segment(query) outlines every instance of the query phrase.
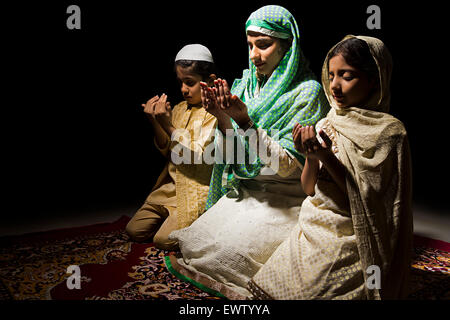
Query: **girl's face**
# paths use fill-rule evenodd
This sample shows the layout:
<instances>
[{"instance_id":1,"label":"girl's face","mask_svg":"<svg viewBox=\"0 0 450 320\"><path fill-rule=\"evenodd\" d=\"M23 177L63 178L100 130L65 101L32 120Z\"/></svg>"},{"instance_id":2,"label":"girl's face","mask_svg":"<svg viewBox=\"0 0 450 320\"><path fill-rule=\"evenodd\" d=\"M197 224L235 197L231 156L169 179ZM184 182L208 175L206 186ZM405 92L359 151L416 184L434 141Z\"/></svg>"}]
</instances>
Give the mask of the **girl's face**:
<instances>
[{"instance_id":1,"label":"girl's face","mask_svg":"<svg viewBox=\"0 0 450 320\"><path fill-rule=\"evenodd\" d=\"M184 98L188 104L193 105L201 103L201 90L200 81L202 81L202 77L199 75L190 71L190 68L184 68L180 66L176 66L176 70L177 78L181 84L181 92Z\"/></svg>"},{"instance_id":2,"label":"girl's face","mask_svg":"<svg viewBox=\"0 0 450 320\"><path fill-rule=\"evenodd\" d=\"M263 75L270 76L276 68L283 57L285 52L281 45L280 39L261 34L256 32L248 31L247 36L247 42L249 46L250 54L250 58L252 62L256 67L258 73Z\"/></svg>"},{"instance_id":3,"label":"girl's face","mask_svg":"<svg viewBox=\"0 0 450 320\"><path fill-rule=\"evenodd\" d=\"M333 57L329 61L329 80L330 90L334 99L339 107L343 108L361 105L368 100L374 86L374 82L369 79L366 74L347 64L343 56L339 54Z\"/></svg>"}]
</instances>

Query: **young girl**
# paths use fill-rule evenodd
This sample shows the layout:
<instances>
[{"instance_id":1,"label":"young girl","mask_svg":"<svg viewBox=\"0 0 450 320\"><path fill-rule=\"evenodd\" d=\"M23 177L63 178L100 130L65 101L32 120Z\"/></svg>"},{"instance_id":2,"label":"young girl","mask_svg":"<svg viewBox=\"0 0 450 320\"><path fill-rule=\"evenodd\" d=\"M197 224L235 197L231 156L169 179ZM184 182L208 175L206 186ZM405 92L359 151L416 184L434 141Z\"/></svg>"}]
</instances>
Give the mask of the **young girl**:
<instances>
[{"instance_id":1,"label":"young girl","mask_svg":"<svg viewBox=\"0 0 450 320\"><path fill-rule=\"evenodd\" d=\"M174 163L170 158L150 194L143 205L127 225L126 230L132 239L136 241L153 241L157 247L168 250L176 248L177 242L168 239L168 235L174 230L189 226L204 210L213 166L201 161L203 153L208 145L213 142L216 123L216 118L202 108L201 99L200 81L205 81L211 85L216 78L213 59L209 50L205 46L194 44L183 47L175 58L175 70L181 86L181 91L185 100L177 105L172 110L165 94L151 98L143 107L153 125L155 136L155 145L164 156L173 158L180 154L169 154L170 149L173 153L177 150L183 149L183 161Z\"/></svg>"},{"instance_id":2,"label":"young girl","mask_svg":"<svg viewBox=\"0 0 450 320\"><path fill-rule=\"evenodd\" d=\"M390 98L389 86L392 64L390 53L381 41L375 38L348 36L331 49L326 58L322 73L322 83L332 108L326 118L317 123L317 138L313 127L297 125L293 131L296 148L307 155L301 179L302 186L309 197L303 202L298 223L291 233L248 284L255 298L272 299L393 299L406 297L412 244L411 182L409 146L405 129L400 121L388 114Z\"/></svg>"}]
</instances>

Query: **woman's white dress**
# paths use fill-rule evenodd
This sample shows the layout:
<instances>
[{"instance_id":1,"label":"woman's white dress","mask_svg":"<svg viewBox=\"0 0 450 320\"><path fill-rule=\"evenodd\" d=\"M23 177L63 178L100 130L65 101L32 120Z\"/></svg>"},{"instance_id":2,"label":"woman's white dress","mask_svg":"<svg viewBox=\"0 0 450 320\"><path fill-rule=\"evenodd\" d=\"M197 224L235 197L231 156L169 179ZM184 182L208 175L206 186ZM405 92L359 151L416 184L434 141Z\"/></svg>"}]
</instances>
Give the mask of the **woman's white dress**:
<instances>
[{"instance_id":1,"label":"woman's white dress","mask_svg":"<svg viewBox=\"0 0 450 320\"><path fill-rule=\"evenodd\" d=\"M240 192L238 197L224 196L189 227L172 232L169 237L178 241L182 256L177 258L178 267L188 270L190 275L195 275L196 280L216 289L232 299L236 298L249 297L250 293L246 288L249 281L268 259L279 245L286 239L297 222L301 205L306 196L300 184L301 164L275 141L268 137L264 130L258 129L258 139L262 139L269 149L271 154L276 153L279 157L279 168L276 175L268 166L263 167L259 176L253 179L242 180L240 186Z\"/></svg>"}]
</instances>

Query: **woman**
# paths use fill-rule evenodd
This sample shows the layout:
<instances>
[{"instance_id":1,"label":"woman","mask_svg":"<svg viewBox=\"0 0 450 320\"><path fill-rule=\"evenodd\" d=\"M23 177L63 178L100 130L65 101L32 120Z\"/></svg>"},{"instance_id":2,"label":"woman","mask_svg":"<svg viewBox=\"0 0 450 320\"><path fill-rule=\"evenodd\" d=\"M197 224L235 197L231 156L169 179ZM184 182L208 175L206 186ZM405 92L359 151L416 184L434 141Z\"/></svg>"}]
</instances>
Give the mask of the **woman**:
<instances>
[{"instance_id":1,"label":"woman","mask_svg":"<svg viewBox=\"0 0 450 320\"><path fill-rule=\"evenodd\" d=\"M392 66L390 53L381 41L375 38L348 36L330 50L323 65L322 82L328 99L332 108L326 118L317 123L318 138L312 128L296 126L293 133L297 148L305 152L307 156L301 180L305 190L310 196L303 202L298 223L291 233L249 283L249 287L255 298L270 299L393 299L406 297L412 244L411 179L409 146L405 129L401 122L389 114L390 93L389 88Z\"/></svg>"},{"instance_id":2,"label":"woman","mask_svg":"<svg viewBox=\"0 0 450 320\"><path fill-rule=\"evenodd\" d=\"M292 15L284 8L277 6L266 6L251 14L246 24L247 41L249 45L249 69L244 70L242 79L236 80L230 93L226 81L218 80L214 89L203 87L203 101L205 108L217 118L216 149L219 153L225 151L225 163L214 166L207 203L207 211L188 228L173 232L169 237L179 242L182 257L166 259L169 269L186 276L197 285L202 284L219 292L230 298L235 299L250 296L246 284L287 236L297 220L300 207L305 195L298 181L305 158L295 149L291 134L294 124L312 125L325 115L329 108L320 85L314 78L300 49L298 25ZM244 150L247 158L256 153L255 161L239 161L239 157L228 156L232 150L225 147L236 140L235 150ZM243 130L253 143L247 142L241 134Z\"/></svg>"}]
</instances>

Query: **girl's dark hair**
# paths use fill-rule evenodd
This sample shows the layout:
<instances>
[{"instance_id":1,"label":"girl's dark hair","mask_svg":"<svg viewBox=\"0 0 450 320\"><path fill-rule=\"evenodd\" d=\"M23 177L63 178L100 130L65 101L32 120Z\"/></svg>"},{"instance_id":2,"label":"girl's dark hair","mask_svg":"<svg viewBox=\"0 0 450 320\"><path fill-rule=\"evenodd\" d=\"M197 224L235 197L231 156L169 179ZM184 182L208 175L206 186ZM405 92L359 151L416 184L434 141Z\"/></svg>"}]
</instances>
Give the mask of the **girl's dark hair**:
<instances>
[{"instance_id":1,"label":"girl's dark hair","mask_svg":"<svg viewBox=\"0 0 450 320\"><path fill-rule=\"evenodd\" d=\"M378 68L374 59L366 42L360 39L354 38L350 38L343 41L336 45L336 47L332 50L330 54L329 59L340 54L345 60L349 65L365 73L369 78L374 79L378 78Z\"/></svg>"},{"instance_id":2,"label":"girl's dark hair","mask_svg":"<svg viewBox=\"0 0 450 320\"><path fill-rule=\"evenodd\" d=\"M205 61L185 60L179 60L175 62L175 70L177 66L179 66L183 68L191 68L191 72L192 72L201 76L203 81L207 81L210 75L212 74L216 74L216 68L214 63L209 62Z\"/></svg>"}]
</instances>

